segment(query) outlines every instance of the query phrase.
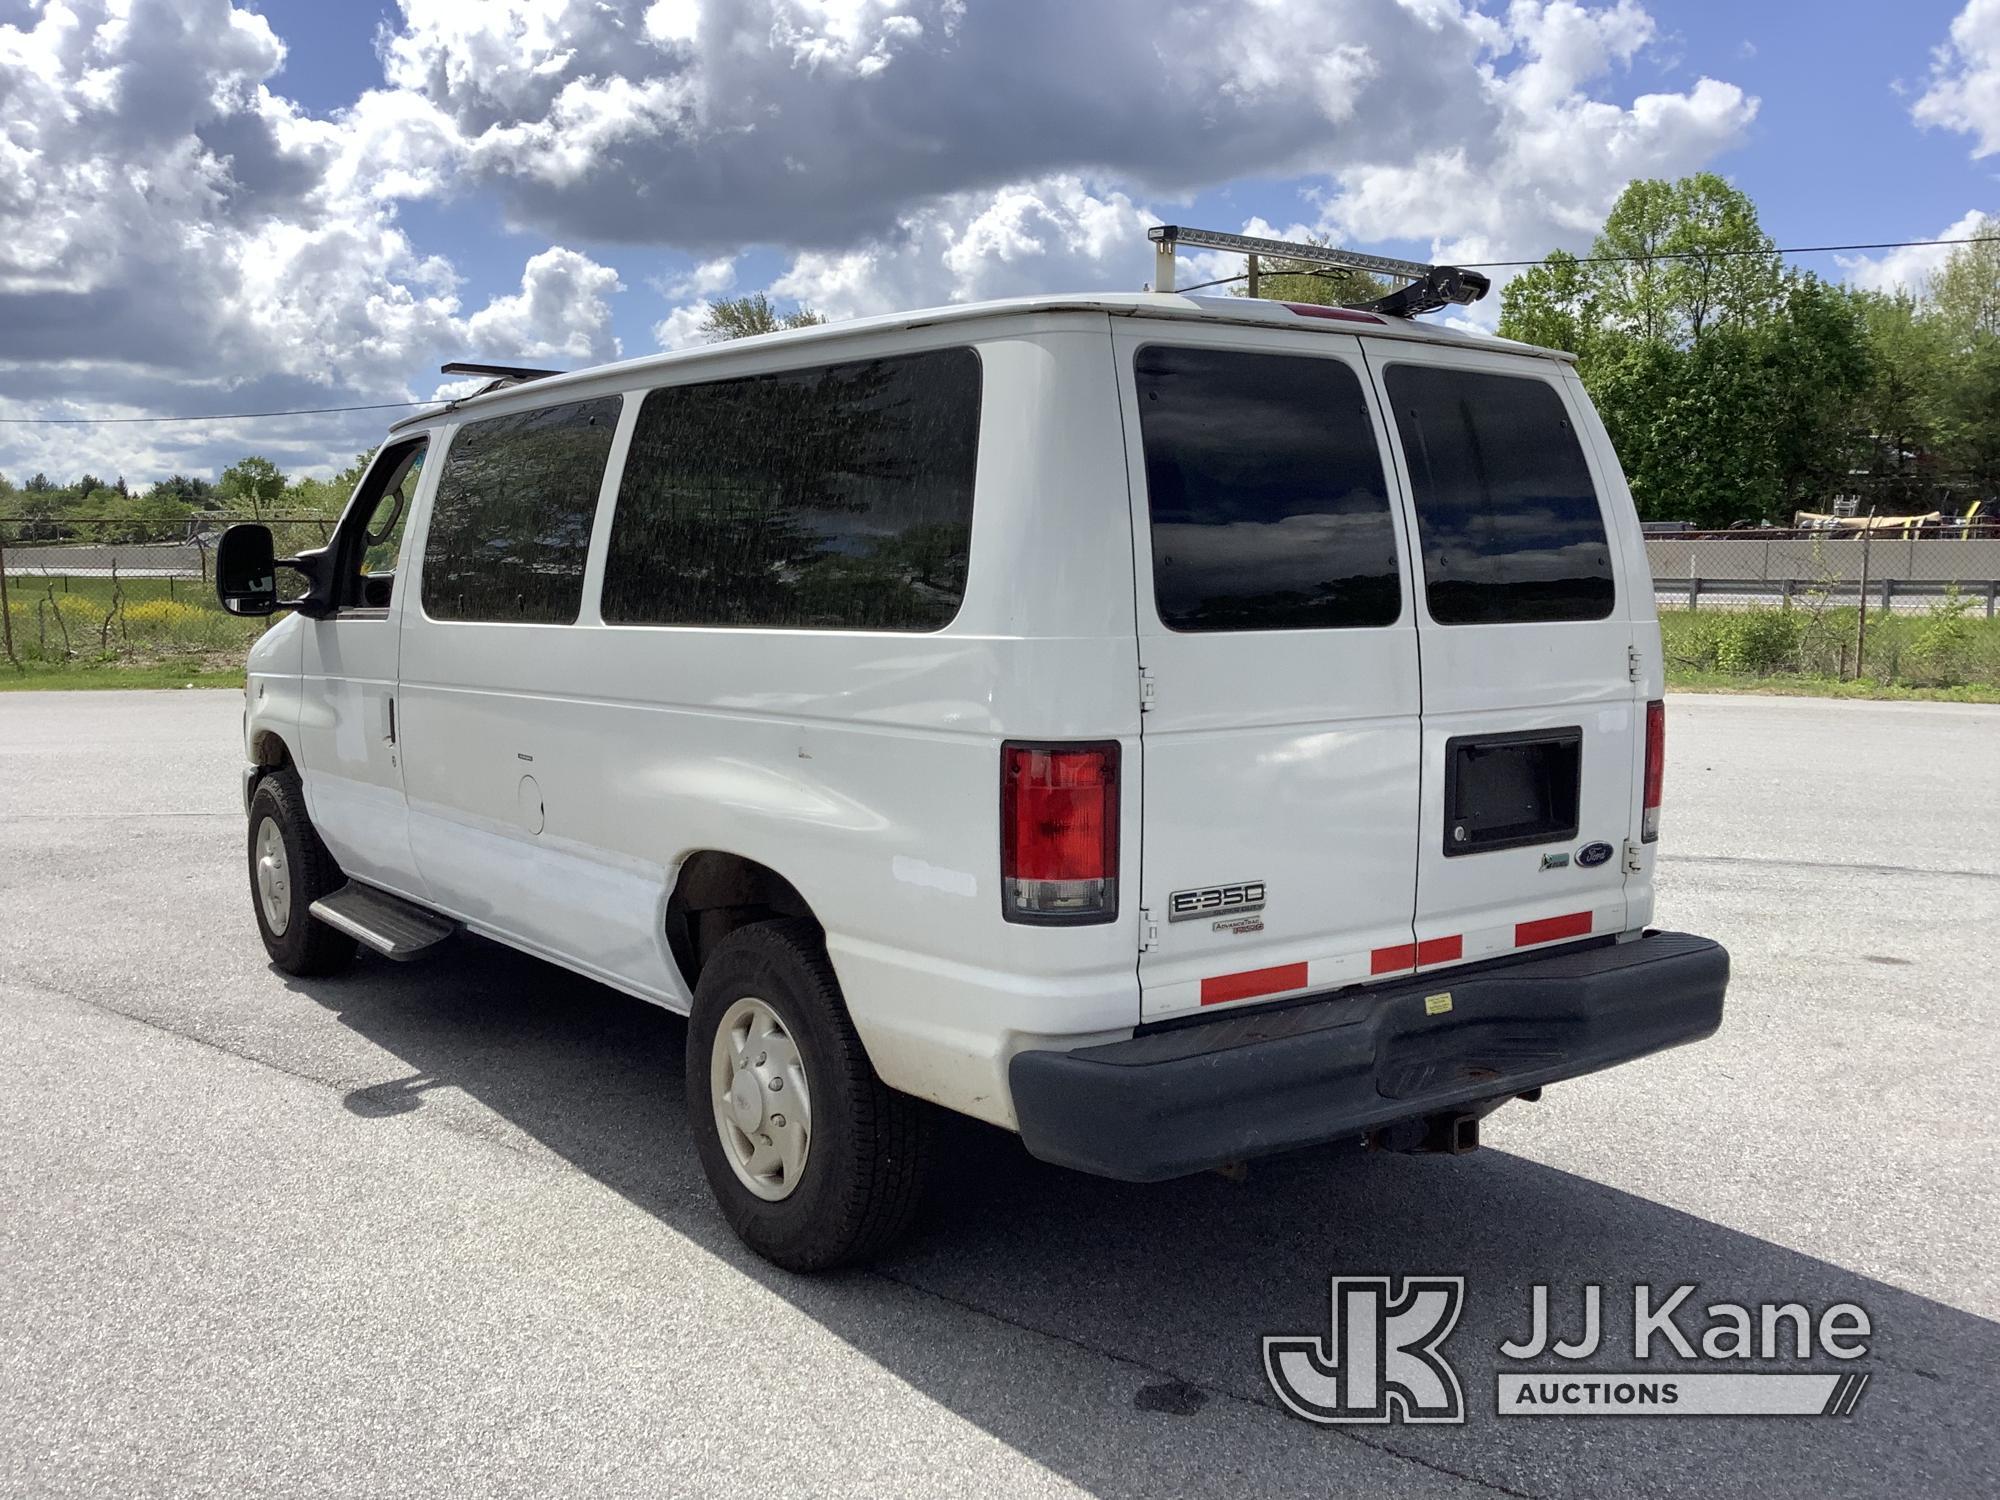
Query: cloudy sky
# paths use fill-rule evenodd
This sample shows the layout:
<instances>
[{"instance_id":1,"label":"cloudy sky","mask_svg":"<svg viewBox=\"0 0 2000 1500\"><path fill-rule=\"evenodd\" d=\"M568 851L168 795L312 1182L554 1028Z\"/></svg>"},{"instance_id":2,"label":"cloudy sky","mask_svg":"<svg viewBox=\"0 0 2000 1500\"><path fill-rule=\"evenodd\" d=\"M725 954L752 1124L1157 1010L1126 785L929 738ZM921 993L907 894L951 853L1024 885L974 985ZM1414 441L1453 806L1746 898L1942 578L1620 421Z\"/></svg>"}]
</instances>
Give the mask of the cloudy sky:
<instances>
[{"instance_id":1,"label":"cloudy sky","mask_svg":"<svg viewBox=\"0 0 2000 1500\"><path fill-rule=\"evenodd\" d=\"M1752 194L1781 245L1942 236L2000 203L2000 0L1828 0L1814 4L1420 0L85 0L0 0L0 417L197 413L409 400L438 392L437 364L454 356L576 365L688 343L706 297L761 289L836 317L1002 294L1139 287L1151 273L1143 226L1163 219L1258 232L1317 231L1368 249L1477 262L1583 247L1626 180L1716 168ZM259 422L81 427L0 425L0 476L206 472L256 450L294 471L322 472L373 441L392 412ZM1804 259L1822 272L1876 285L1919 276L1938 251Z\"/></svg>"}]
</instances>

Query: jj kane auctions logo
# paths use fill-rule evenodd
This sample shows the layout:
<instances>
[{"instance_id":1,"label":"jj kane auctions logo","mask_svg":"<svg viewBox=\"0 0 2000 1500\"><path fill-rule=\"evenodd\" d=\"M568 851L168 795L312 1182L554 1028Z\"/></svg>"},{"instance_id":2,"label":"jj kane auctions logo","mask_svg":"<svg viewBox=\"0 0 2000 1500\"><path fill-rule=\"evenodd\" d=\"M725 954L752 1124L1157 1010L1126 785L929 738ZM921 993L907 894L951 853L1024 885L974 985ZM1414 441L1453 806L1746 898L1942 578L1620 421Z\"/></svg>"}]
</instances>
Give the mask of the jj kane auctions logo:
<instances>
[{"instance_id":1,"label":"jj kane auctions logo","mask_svg":"<svg viewBox=\"0 0 2000 1500\"><path fill-rule=\"evenodd\" d=\"M1846 1416L1856 1409L1871 1375L1852 1368L1827 1372L1757 1369L1764 1362L1826 1359L1848 1363L1866 1356L1872 1328L1867 1312L1852 1302L1832 1304L1816 1315L1801 1303L1709 1303L1696 1321L1693 1284L1681 1284L1662 1295L1646 1283L1632 1287L1629 1346L1635 1363L1665 1356L1696 1363L1695 1369L1603 1371L1541 1361L1583 1361L1606 1349L1603 1287L1584 1285L1575 1338L1556 1337L1546 1284L1532 1287L1528 1334L1498 1346L1503 1360L1538 1364L1537 1369L1502 1369L1496 1376L1496 1410L1503 1416L1566 1415L1683 1416L1687 1415ZM1272 1335L1262 1340L1265 1372L1272 1389L1290 1412L1314 1423L1464 1423L1466 1406L1457 1373L1442 1351L1464 1308L1463 1277L1383 1277L1334 1277L1329 1335Z\"/></svg>"}]
</instances>

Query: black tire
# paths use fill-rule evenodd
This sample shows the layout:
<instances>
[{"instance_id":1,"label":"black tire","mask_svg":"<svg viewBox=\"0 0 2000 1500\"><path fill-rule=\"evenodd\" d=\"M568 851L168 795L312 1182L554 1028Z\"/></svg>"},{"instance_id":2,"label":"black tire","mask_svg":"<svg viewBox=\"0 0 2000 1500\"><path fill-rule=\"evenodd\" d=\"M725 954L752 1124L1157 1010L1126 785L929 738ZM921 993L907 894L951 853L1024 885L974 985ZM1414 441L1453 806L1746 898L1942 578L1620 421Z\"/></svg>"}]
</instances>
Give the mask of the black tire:
<instances>
[{"instance_id":1,"label":"black tire","mask_svg":"<svg viewBox=\"0 0 2000 1500\"><path fill-rule=\"evenodd\" d=\"M251 802L247 846L251 902L261 938L275 966L294 976L330 975L346 968L356 954L356 940L309 915L312 903L342 886L346 880L310 822L305 807L302 787L296 772L288 767L270 772L258 782ZM258 889L259 833L267 822L276 826L286 854L289 893L283 932L274 931Z\"/></svg>"},{"instance_id":2,"label":"black tire","mask_svg":"<svg viewBox=\"0 0 2000 1500\"><path fill-rule=\"evenodd\" d=\"M741 927L719 945L703 965L692 1006L686 1052L686 1092L689 1123L705 1175L728 1222L746 1244L764 1258L791 1271L810 1272L861 1262L880 1252L908 1230L919 1206L932 1154L933 1107L888 1088L877 1078L851 1022L816 927L802 920L777 920ZM811 1100L811 1137L799 1181L787 1197L774 1201L759 1197L738 1178L716 1120L711 1097L711 1052L724 1014L740 997L755 996L774 1010L798 1047Z\"/></svg>"}]
</instances>

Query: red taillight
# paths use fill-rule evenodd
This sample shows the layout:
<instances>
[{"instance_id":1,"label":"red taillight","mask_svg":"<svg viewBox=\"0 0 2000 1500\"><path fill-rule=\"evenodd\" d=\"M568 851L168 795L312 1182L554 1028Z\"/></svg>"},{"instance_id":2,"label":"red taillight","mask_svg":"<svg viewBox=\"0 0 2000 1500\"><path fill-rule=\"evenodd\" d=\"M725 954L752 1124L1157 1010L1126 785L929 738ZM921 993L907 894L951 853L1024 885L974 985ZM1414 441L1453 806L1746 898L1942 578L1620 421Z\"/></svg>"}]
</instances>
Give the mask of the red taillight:
<instances>
[{"instance_id":1,"label":"red taillight","mask_svg":"<svg viewBox=\"0 0 2000 1500\"><path fill-rule=\"evenodd\" d=\"M1115 742L1033 746L1009 741L1002 748L1001 865L1004 912L1009 920L1025 922L1104 922L1115 918L1119 836L1118 781L1119 745Z\"/></svg>"},{"instance_id":2,"label":"red taillight","mask_svg":"<svg viewBox=\"0 0 2000 1500\"><path fill-rule=\"evenodd\" d=\"M1665 706L1663 701L1655 700L1647 703L1645 757L1643 787L1641 836L1643 842L1652 842L1658 839L1662 795L1665 742Z\"/></svg>"}]
</instances>

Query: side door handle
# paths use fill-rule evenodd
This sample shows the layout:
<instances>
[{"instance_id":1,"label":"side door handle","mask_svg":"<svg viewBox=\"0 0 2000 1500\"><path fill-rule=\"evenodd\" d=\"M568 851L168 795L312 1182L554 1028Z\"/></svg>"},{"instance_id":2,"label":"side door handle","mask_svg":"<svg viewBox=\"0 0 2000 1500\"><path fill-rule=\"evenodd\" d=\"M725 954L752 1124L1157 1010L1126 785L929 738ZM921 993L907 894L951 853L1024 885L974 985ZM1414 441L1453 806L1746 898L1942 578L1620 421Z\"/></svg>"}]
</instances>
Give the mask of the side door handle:
<instances>
[{"instance_id":1,"label":"side door handle","mask_svg":"<svg viewBox=\"0 0 2000 1500\"><path fill-rule=\"evenodd\" d=\"M384 741L395 745L397 738L395 701L392 695L384 695Z\"/></svg>"}]
</instances>

